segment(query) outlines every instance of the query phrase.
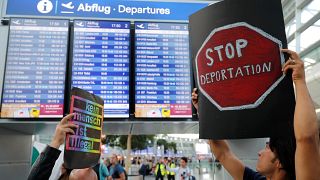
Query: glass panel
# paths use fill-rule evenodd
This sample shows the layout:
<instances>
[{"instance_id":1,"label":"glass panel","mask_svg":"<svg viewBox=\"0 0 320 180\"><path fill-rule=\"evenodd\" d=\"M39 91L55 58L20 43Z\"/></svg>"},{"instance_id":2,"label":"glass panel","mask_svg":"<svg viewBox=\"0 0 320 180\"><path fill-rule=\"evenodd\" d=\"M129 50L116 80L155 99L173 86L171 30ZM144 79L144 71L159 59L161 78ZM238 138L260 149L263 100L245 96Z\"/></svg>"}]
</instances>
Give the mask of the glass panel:
<instances>
[{"instance_id":1,"label":"glass panel","mask_svg":"<svg viewBox=\"0 0 320 180\"><path fill-rule=\"evenodd\" d=\"M309 20L315 15L319 12L320 12L320 0L314 0L302 9L301 18L301 22L303 23L305 23Z\"/></svg>"},{"instance_id":2,"label":"glass panel","mask_svg":"<svg viewBox=\"0 0 320 180\"><path fill-rule=\"evenodd\" d=\"M296 51L296 39L293 39L292 41L288 43L288 49Z\"/></svg>"},{"instance_id":3,"label":"glass panel","mask_svg":"<svg viewBox=\"0 0 320 180\"><path fill-rule=\"evenodd\" d=\"M296 22L295 17L294 19L290 20L288 24L287 24L285 28L287 37L288 37L293 34L296 30Z\"/></svg>"},{"instance_id":4,"label":"glass panel","mask_svg":"<svg viewBox=\"0 0 320 180\"><path fill-rule=\"evenodd\" d=\"M305 68L311 67L311 66L315 65L315 64L320 62L320 47L318 47L306 55L302 57L302 59L305 63Z\"/></svg>"},{"instance_id":5,"label":"glass panel","mask_svg":"<svg viewBox=\"0 0 320 180\"><path fill-rule=\"evenodd\" d=\"M303 32L301 34L301 50L303 50L310 46L311 45L319 40L320 40L320 20L318 20L315 24L311 26Z\"/></svg>"},{"instance_id":6,"label":"glass panel","mask_svg":"<svg viewBox=\"0 0 320 180\"><path fill-rule=\"evenodd\" d=\"M284 18L285 18L291 14L293 10L294 12L295 10L295 0L290 0L289 2L284 5L286 6L283 6L283 12Z\"/></svg>"}]
</instances>

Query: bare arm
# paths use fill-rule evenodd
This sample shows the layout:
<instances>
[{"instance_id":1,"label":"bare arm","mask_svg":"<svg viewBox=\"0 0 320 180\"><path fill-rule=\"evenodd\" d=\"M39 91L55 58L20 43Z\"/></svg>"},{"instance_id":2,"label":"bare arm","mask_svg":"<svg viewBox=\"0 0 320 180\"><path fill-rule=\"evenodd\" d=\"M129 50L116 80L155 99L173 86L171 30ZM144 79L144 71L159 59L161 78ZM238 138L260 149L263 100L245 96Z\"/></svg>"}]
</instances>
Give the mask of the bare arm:
<instances>
[{"instance_id":1,"label":"bare arm","mask_svg":"<svg viewBox=\"0 0 320 180\"><path fill-rule=\"evenodd\" d=\"M320 163L319 140L319 135L316 112L311 98L308 91L305 79L304 67L303 63L297 53L289 50L282 50L282 52L287 52L290 56L290 60L285 63L283 70L286 73L290 68L292 71L292 78L294 82L296 90L296 104L294 118L294 129L296 141L297 148L296 149L295 158L296 180L305 179L309 179L307 180L318 179L320 176Z\"/></svg>"},{"instance_id":2,"label":"bare arm","mask_svg":"<svg viewBox=\"0 0 320 180\"><path fill-rule=\"evenodd\" d=\"M73 114L70 114L66 116L57 124L55 132L52 140L49 146L45 148L45 149L40 155L34 165L33 165L28 177L28 180L47 179L49 179L50 176L54 167L55 163L59 156L61 151L59 149L60 145L62 145L65 141L65 137L67 133L74 134L75 134L73 129L71 128L77 128L78 126L73 124L69 124L67 121L73 117Z\"/></svg>"},{"instance_id":3,"label":"bare arm","mask_svg":"<svg viewBox=\"0 0 320 180\"><path fill-rule=\"evenodd\" d=\"M212 152L215 156L220 162L223 166L230 174L235 180L242 180L243 178L245 167L245 166L233 153L230 149L230 148L226 140L209 140L209 144Z\"/></svg>"},{"instance_id":4,"label":"bare arm","mask_svg":"<svg viewBox=\"0 0 320 180\"><path fill-rule=\"evenodd\" d=\"M226 140L209 140L209 144L212 152L219 161L235 180L242 180L244 174L245 166L233 153L230 149L228 144ZM192 94L192 102L195 108L198 110L198 95L197 90L198 89L194 88Z\"/></svg>"}]
</instances>

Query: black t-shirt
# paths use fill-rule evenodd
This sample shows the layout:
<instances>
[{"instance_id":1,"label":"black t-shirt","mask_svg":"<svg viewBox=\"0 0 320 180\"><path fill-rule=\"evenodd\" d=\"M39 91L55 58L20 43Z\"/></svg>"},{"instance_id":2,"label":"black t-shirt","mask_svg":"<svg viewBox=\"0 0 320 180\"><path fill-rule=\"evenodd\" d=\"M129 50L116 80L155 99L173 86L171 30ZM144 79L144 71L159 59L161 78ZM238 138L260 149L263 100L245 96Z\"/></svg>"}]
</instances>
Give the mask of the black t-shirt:
<instances>
[{"instance_id":1,"label":"black t-shirt","mask_svg":"<svg viewBox=\"0 0 320 180\"><path fill-rule=\"evenodd\" d=\"M254 171L251 169L247 167L245 167L243 178L243 180L266 180L266 177L262 175L258 172Z\"/></svg>"}]
</instances>

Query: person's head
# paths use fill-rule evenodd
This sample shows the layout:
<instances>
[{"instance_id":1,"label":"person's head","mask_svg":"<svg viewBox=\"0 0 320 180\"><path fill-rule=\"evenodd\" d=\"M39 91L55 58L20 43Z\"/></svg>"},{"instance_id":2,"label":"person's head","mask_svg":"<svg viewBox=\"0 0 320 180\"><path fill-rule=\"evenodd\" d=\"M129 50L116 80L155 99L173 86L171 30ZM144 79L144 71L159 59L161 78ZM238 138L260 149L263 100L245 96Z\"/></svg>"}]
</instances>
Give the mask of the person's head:
<instances>
[{"instance_id":1,"label":"person's head","mask_svg":"<svg viewBox=\"0 0 320 180\"><path fill-rule=\"evenodd\" d=\"M142 164L147 164L148 160L147 162L147 159L143 158L142 160Z\"/></svg>"},{"instance_id":2,"label":"person's head","mask_svg":"<svg viewBox=\"0 0 320 180\"><path fill-rule=\"evenodd\" d=\"M164 157L164 158L163 162L166 163L168 162L168 157Z\"/></svg>"},{"instance_id":3,"label":"person's head","mask_svg":"<svg viewBox=\"0 0 320 180\"><path fill-rule=\"evenodd\" d=\"M180 165L183 169L184 168L187 166L188 159L186 157L182 157L180 161Z\"/></svg>"},{"instance_id":4,"label":"person's head","mask_svg":"<svg viewBox=\"0 0 320 180\"><path fill-rule=\"evenodd\" d=\"M84 169L75 169L71 171L69 178L69 180L98 180L98 178L96 172L91 168L86 168Z\"/></svg>"},{"instance_id":5,"label":"person's head","mask_svg":"<svg viewBox=\"0 0 320 180\"><path fill-rule=\"evenodd\" d=\"M291 179L295 179L295 151L296 147L295 140L293 137L287 138L270 138L270 142L266 143L266 147L258 153L258 157L259 156L256 168L258 172L268 177L270 177L276 173L284 173L287 178Z\"/></svg>"},{"instance_id":6,"label":"person's head","mask_svg":"<svg viewBox=\"0 0 320 180\"><path fill-rule=\"evenodd\" d=\"M66 168L64 163L63 163L60 168L61 174L59 178L57 179L60 180L68 180L69 178L70 172L71 174L72 169L68 169Z\"/></svg>"},{"instance_id":7,"label":"person's head","mask_svg":"<svg viewBox=\"0 0 320 180\"><path fill-rule=\"evenodd\" d=\"M118 158L116 154L113 154L110 159L110 163L113 165L117 164L118 162Z\"/></svg>"},{"instance_id":8,"label":"person's head","mask_svg":"<svg viewBox=\"0 0 320 180\"><path fill-rule=\"evenodd\" d=\"M97 174L96 173L92 168L76 169L68 169L64 167L64 165L61 166L61 171L62 173L60 177L57 179L62 180L98 180Z\"/></svg>"}]
</instances>

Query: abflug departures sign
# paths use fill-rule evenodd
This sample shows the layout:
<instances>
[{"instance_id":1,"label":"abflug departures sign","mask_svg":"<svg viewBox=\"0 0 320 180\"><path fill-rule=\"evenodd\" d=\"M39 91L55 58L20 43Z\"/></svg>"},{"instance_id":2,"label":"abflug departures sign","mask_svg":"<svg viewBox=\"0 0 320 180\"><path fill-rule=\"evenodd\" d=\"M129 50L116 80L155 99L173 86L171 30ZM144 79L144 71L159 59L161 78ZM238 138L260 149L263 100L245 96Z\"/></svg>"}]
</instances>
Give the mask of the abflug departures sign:
<instances>
[{"instance_id":1,"label":"abflug departures sign","mask_svg":"<svg viewBox=\"0 0 320 180\"><path fill-rule=\"evenodd\" d=\"M103 101L100 97L78 88L73 88L72 91L70 113L74 113L71 123L78 125L78 128L74 129L75 133L74 135L68 134L66 136L66 141L64 157L64 161L66 168L75 169L91 167L98 163L100 157L101 149L100 151L101 140L100 140L103 121Z\"/></svg>"},{"instance_id":2,"label":"abflug departures sign","mask_svg":"<svg viewBox=\"0 0 320 180\"><path fill-rule=\"evenodd\" d=\"M150 19L187 21L189 15L202 8L207 6L209 2L163 2L147 0L138 0L140 1L132 0L22 0L7 0L6 16L39 16L46 17L50 16L61 17L74 17L97 18L134 19Z\"/></svg>"},{"instance_id":3,"label":"abflug departures sign","mask_svg":"<svg viewBox=\"0 0 320 180\"><path fill-rule=\"evenodd\" d=\"M226 0L212 5L196 13L190 17L190 31L194 70L197 84L200 91L199 111L200 125L200 138L238 138L255 137L278 136L283 134L284 129L288 129L289 125L293 118L294 100L292 84L290 76L285 76L281 70L286 59L279 49L287 47L281 5L280 1L247 0L239 2L232 0Z\"/></svg>"}]
</instances>

